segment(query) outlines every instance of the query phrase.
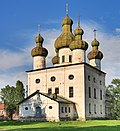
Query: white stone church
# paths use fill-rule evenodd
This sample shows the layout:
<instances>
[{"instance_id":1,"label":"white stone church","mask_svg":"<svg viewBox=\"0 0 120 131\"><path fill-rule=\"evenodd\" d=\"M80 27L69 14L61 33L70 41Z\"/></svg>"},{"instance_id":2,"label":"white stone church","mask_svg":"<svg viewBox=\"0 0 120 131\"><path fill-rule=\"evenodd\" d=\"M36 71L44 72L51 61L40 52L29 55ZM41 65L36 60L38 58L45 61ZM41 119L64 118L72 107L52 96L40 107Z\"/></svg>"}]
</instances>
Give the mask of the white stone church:
<instances>
[{"instance_id":1,"label":"white stone church","mask_svg":"<svg viewBox=\"0 0 120 131\"><path fill-rule=\"evenodd\" d=\"M46 58L48 54L47 49L43 47L43 42L44 40L40 34L36 37L36 47L32 49L31 54L33 58L33 70L27 71L28 79L28 96L23 101L19 103L19 116L24 119L27 118L34 118L42 120L51 121L69 120L76 119L82 119L80 120L90 119L105 118L105 75L107 74L101 71L101 60L103 56L102 52L98 50L99 44L96 38L96 34L94 30L94 39L91 43L92 49L87 55L90 63L86 63L86 51L88 48L88 43L82 39L84 32L80 26L80 22L78 22L78 27L72 33L72 28L73 20L68 16L67 12L65 17L62 21L62 32L60 36L56 39L54 45L56 53L56 56L52 58L53 67L46 67Z\"/></svg>"}]
</instances>

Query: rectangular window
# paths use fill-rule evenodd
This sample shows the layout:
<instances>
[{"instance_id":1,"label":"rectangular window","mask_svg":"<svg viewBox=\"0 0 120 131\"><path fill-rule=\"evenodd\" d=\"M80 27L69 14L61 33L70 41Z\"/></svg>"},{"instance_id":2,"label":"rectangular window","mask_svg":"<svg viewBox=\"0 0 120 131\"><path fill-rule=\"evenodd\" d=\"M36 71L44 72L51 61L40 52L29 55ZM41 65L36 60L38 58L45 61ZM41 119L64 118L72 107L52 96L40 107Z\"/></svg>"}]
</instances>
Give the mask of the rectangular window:
<instances>
[{"instance_id":1,"label":"rectangular window","mask_svg":"<svg viewBox=\"0 0 120 131\"><path fill-rule=\"evenodd\" d=\"M89 103L89 112L91 115L91 103Z\"/></svg>"},{"instance_id":2,"label":"rectangular window","mask_svg":"<svg viewBox=\"0 0 120 131\"><path fill-rule=\"evenodd\" d=\"M59 88L55 88L55 94L59 94Z\"/></svg>"},{"instance_id":3,"label":"rectangular window","mask_svg":"<svg viewBox=\"0 0 120 131\"><path fill-rule=\"evenodd\" d=\"M100 100L102 100L102 90L100 90Z\"/></svg>"},{"instance_id":4,"label":"rectangular window","mask_svg":"<svg viewBox=\"0 0 120 131\"><path fill-rule=\"evenodd\" d=\"M102 105L100 105L100 112L102 115Z\"/></svg>"},{"instance_id":5,"label":"rectangular window","mask_svg":"<svg viewBox=\"0 0 120 131\"><path fill-rule=\"evenodd\" d=\"M70 114L70 106L68 109L68 110Z\"/></svg>"},{"instance_id":6,"label":"rectangular window","mask_svg":"<svg viewBox=\"0 0 120 131\"><path fill-rule=\"evenodd\" d=\"M62 62L65 62L65 56L62 56Z\"/></svg>"},{"instance_id":7,"label":"rectangular window","mask_svg":"<svg viewBox=\"0 0 120 131\"><path fill-rule=\"evenodd\" d=\"M61 107L61 112L64 113L64 109L65 108Z\"/></svg>"},{"instance_id":8,"label":"rectangular window","mask_svg":"<svg viewBox=\"0 0 120 131\"><path fill-rule=\"evenodd\" d=\"M69 97L73 97L73 87L69 87Z\"/></svg>"},{"instance_id":9,"label":"rectangular window","mask_svg":"<svg viewBox=\"0 0 120 131\"><path fill-rule=\"evenodd\" d=\"M94 112L96 115L96 104L94 104Z\"/></svg>"},{"instance_id":10,"label":"rectangular window","mask_svg":"<svg viewBox=\"0 0 120 131\"><path fill-rule=\"evenodd\" d=\"M48 88L48 94L52 94L52 89L50 88Z\"/></svg>"},{"instance_id":11,"label":"rectangular window","mask_svg":"<svg viewBox=\"0 0 120 131\"><path fill-rule=\"evenodd\" d=\"M94 87L94 97L96 100L96 89Z\"/></svg>"},{"instance_id":12,"label":"rectangular window","mask_svg":"<svg viewBox=\"0 0 120 131\"><path fill-rule=\"evenodd\" d=\"M91 87L89 87L89 98L91 98Z\"/></svg>"},{"instance_id":13,"label":"rectangular window","mask_svg":"<svg viewBox=\"0 0 120 131\"><path fill-rule=\"evenodd\" d=\"M65 113L67 113L67 107L65 107Z\"/></svg>"},{"instance_id":14,"label":"rectangular window","mask_svg":"<svg viewBox=\"0 0 120 131\"><path fill-rule=\"evenodd\" d=\"M69 62L72 62L72 55L69 55Z\"/></svg>"}]
</instances>

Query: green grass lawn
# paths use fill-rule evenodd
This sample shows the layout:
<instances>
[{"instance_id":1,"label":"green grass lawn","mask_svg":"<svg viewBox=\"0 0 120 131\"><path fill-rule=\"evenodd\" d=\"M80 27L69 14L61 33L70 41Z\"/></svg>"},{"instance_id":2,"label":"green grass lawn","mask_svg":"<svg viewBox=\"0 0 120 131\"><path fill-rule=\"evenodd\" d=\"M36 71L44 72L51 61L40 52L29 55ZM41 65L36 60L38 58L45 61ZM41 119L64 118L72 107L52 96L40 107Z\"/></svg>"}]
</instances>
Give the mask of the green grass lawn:
<instances>
[{"instance_id":1,"label":"green grass lawn","mask_svg":"<svg viewBox=\"0 0 120 131\"><path fill-rule=\"evenodd\" d=\"M0 131L6 130L9 131L57 131L55 130L62 131L120 131L120 120L91 120L87 121L71 121L55 122L22 122L14 121L2 122L1 120L0 125Z\"/></svg>"}]
</instances>

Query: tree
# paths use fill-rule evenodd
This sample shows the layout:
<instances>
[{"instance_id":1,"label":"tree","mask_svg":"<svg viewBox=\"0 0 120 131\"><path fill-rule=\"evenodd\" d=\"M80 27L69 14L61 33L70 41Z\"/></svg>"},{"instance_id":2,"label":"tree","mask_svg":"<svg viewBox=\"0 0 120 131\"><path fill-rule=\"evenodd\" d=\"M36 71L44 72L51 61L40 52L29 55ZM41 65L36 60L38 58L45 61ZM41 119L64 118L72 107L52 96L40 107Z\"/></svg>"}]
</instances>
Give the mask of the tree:
<instances>
[{"instance_id":1,"label":"tree","mask_svg":"<svg viewBox=\"0 0 120 131\"><path fill-rule=\"evenodd\" d=\"M25 96L25 91L24 86L22 82L18 80L16 83L16 104L17 104L23 100ZM19 110L18 109L18 105L16 106L17 110L16 108L17 112L17 114Z\"/></svg>"},{"instance_id":2,"label":"tree","mask_svg":"<svg viewBox=\"0 0 120 131\"><path fill-rule=\"evenodd\" d=\"M16 87L11 86L13 87L11 87L8 85L1 89L1 98L5 105L5 108L6 112L12 121L12 118L14 113L18 113L18 103L23 100L25 95L24 94L24 87L22 82L18 80L16 83Z\"/></svg>"},{"instance_id":3,"label":"tree","mask_svg":"<svg viewBox=\"0 0 120 131\"><path fill-rule=\"evenodd\" d=\"M12 121L12 117L16 110L16 103L15 99L16 101L15 94L15 87L12 86L11 88L8 84L7 86L4 87L6 88L2 88L1 91L1 98L5 105L5 108L6 112Z\"/></svg>"},{"instance_id":4,"label":"tree","mask_svg":"<svg viewBox=\"0 0 120 131\"><path fill-rule=\"evenodd\" d=\"M111 110L111 114L114 119L120 119L120 79L113 79L111 83L112 84L108 86L106 92L108 95L109 95L111 104L110 105Z\"/></svg>"}]
</instances>

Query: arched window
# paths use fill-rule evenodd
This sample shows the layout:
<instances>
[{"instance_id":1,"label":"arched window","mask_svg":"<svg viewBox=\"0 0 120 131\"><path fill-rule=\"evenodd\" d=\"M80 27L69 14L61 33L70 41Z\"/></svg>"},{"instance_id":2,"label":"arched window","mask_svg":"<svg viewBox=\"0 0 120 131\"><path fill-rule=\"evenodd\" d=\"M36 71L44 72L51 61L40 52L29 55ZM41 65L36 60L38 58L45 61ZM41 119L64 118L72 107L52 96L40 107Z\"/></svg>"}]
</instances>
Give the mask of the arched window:
<instances>
[{"instance_id":1,"label":"arched window","mask_svg":"<svg viewBox=\"0 0 120 131\"><path fill-rule=\"evenodd\" d=\"M62 56L62 63L65 62L65 56Z\"/></svg>"},{"instance_id":2,"label":"arched window","mask_svg":"<svg viewBox=\"0 0 120 131\"><path fill-rule=\"evenodd\" d=\"M89 103L89 112L91 115L91 103Z\"/></svg>"},{"instance_id":3,"label":"arched window","mask_svg":"<svg viewBox=\"0 0 120 131\"><path fill-rule=\"evenodd\" d=\"M102 100L102 90L100 90L100 100Z\"/></svg>"},{"instance_id":4,"label":"arched window","mask_svg":"<svg viewBox=\"0 0 120 131\"><path fill-rule=\"evenodd\" d=\"M96 104L94 104L94 112L96 115Z\"/></svg>"},{"instance_id":5,"label":"arched window","mask_svg":"<svg viewBox=\"0 0 120 131\"><path fill-rule=\"evenodd\" d=\"M94 97L96 100L96 88L94 88Z\"/></svg>"},{"instance_id":6,"label":"arched window","mask_svg":"<svg viewBox=\"0 0 120 131\"><path fill-rule=\"evenodd\" d=\"M91 98L91 87L89 87L89 98Z\"/></svg>"},{"instance_id":7,"label":"arched window","mask_svg":"<svg viewBox=\"0 0 120 131\"><path fill-rule=\"evenodd\" d=\"M90 75L88 75L88 81L90 81Z\"/></svg>"}]
</instances>

